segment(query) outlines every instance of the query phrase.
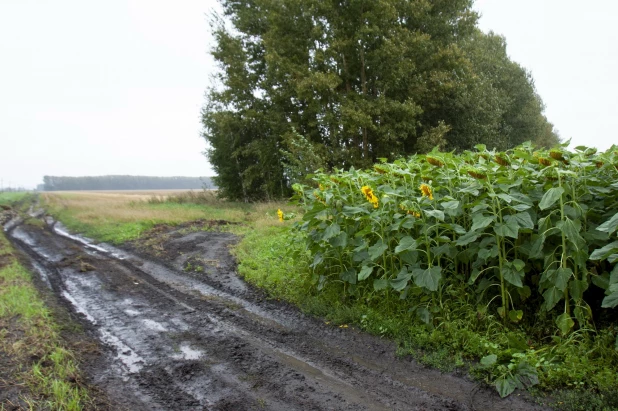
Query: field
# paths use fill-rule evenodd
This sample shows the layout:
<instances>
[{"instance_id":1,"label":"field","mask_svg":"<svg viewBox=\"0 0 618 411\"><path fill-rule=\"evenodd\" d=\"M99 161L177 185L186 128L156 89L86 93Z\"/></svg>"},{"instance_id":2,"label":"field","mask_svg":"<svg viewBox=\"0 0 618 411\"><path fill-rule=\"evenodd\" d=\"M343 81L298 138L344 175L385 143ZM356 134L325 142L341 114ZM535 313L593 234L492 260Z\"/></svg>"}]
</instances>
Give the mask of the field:
<instances>
[{"instance_id":1,"label":"field","mask_svg":"<svg viewBox=\"0 0 618 411\"><path fill-rule=\"evenodd\" d=\"M574 324L565 330L557 314L534 314L544 303L544 296L532 297L525 304L515 280L500 281L499 271L486 273L485 289L466 279L476 267L469 267L461 281L446 272L453 266L441 260L450 252L435 252L436 244L429 246L435 256L434 265L444 268L435 286L423 280L421 273L401 274L401 254L417 248L403 235L414 226L387 231L395 218L426 224L441 211L445 219L463 218L447 201L463 201L454 197L444 199L439 177L424 182L432 191L419 190L421 182L410 181L405 187L410 202L391 201L400 194L386 188L402 165L383 164L370 173L317 175L315 186L298 187L297 204L249 204L224 202L208 192L178 193L75 193L46 193L41 196L47 210L72 230L98 240L128 247L157 259L167 258L175 236L212 231L240 235L242 239L232 250L238 261L238 272L248 282L266 291L271 298L289 301L307 313L323 319L327 327L342 330L355 328L397 343L397 353L446 372L465 372L496 387L501 396L508 396L514 389L527 387L540 401L562 409L609 410L616 406L616 331L606 315L583 327L574 316ZM208 270L205 260L187 258L180 268L195 275ZM342 242L342 232L349 238L367 238L369 243L363 251L361 243ZM377 253L377 248L394 253L368 261L366 253ZM368 233L378 233L386 247L376 247ZM464 231L455 235L465 235L475 221L459 223ZM521 285L529 287L531 296L537 292L524 278ZM445 168L426 169L434 173L449 173ZM337 247L357 249L336 254ZM449 162L448 157L437 154L438 161ZM374 219L362 220L373 213L382 216ZM365 255L365 259L354 260L354 253ZM84 257L83 264L98 265ZM328 229L336 221L340 230ZM367 221L372 229L363 228L362 221ZM514 244L510 240L504 244L506 250ZM527 227L521 226L517 232L526 233ZM527 255L521 252L517 257L523 261ZM368 272L362 272L369 264L374 268ZM389 268L393 263L400 267L395 271ZM481 281L483 272L473 274ZM420 233L429 231L419 225ZM487 293L488 285L496 294ZM581 301L572 307L582 307Z\"/></svg>"}]
</instances>

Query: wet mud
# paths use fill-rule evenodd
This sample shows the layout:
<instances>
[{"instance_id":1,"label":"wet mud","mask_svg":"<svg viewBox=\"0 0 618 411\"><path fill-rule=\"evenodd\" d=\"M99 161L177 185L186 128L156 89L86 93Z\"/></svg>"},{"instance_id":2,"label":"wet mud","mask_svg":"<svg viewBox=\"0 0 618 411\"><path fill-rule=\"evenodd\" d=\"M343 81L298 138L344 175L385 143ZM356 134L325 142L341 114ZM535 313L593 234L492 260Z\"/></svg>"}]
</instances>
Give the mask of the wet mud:
<instances>
[{"instance_id":1,"label":"wet mud","mask_svg":"<svg viewBox=\"0 0 618 411\"><path fill-rule=\"evenodd\" d=\"M200 221L176 227L160 226L140 240L120 248L99 244L69 232L62 224L40 214L34 214L46 222L42 228L12 219L4 225L13 244L26 256L42 287L48 288L99 344L100 354L89 359L82 366L90 383L109 397L108 409L148 410L527 410L543 409L515 395L503 400L492 390L461 376L446 374L425 367L407 358L396 357L394 344L355 330L328 326L318 319L308 317L289 305L266 299L262 292L246 284L236 273L234 260L228 249L239 240L234 235L217 230L224 222Z\"/></svg>"}]
</instances>

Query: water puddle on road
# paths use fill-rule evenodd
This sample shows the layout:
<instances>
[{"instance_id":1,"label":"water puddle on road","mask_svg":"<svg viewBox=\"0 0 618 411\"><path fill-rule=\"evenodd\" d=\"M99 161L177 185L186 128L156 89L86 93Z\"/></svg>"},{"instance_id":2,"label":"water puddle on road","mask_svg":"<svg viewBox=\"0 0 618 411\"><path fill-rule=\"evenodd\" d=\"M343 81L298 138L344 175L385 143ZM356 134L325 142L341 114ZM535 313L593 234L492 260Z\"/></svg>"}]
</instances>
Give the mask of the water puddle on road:
<instances>
[{"instance_id":1,"label":"water puddle on road","mask_svg":"<svg viewBox=\"0 0 618 411\"><path fill-rule=\"evenodd\" d=\"M198 360L203 356L203 352L199 350L191 348L189 344L183 342L179 348L180 353L172 356L172 358L178 359L191 360Z\"/></svg>"}]
</instances>

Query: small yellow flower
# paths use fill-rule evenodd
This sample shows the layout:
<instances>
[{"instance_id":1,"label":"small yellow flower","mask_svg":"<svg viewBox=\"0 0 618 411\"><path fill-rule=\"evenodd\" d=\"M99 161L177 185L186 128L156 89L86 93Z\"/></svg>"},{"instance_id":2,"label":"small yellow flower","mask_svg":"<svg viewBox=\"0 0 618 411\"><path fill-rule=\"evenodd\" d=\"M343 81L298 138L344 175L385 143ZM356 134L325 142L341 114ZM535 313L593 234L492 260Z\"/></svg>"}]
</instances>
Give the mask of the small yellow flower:
<instances>
[{"instance_id":1,"label":"small yellow flower","mask_svg":"<svg viewBox=\"0 0 618 411\"><path fill-rule=\"evenodd\" d=\"M422 193L422 196L425 197L425 196L429 198L429 200L433 200L433 193L431 188L429 185L422 183L419 188Z\"/></svg>"},{"instance_id":2,"label":"small yellow flower","mask_svg":"<svg viewBox=\"0 0 618 411\"><path fill-rule=\"evenodd\" d=\"M324 191L324 186L321 184L319 184L319 187L320 191Z\"/></svg>"},{"instance_id":3,"label":"small yellow flower","mask_svg":"<svg viewBox=\"0 0 618 411\"><path fill-rule=\"evenodd\" d=\"M278 209L277 212L278 217L280 222L283 222L284 220L284 214L281 209Z\"/></svg>"}]
</instances>

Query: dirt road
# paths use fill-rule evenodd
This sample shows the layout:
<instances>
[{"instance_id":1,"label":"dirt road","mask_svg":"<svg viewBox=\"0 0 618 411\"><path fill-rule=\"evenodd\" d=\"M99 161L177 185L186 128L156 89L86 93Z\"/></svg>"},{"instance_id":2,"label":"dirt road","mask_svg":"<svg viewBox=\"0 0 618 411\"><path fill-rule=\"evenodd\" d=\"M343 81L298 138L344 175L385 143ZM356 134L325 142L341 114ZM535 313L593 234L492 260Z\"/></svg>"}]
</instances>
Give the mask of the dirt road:
<instances>
[{"instance_id":1,"label":"dirt road","mask_svg":"<svg viewBox=\"0 0 618 411\"><path fill-rule=\"evenodd\" d=\"M393 344L349 328L341 329L304 315L286 304L266 300L262 293L245 284L235 273L235 262L227 250L238 238L215 229L219 222L201 222L176 228L162 227L141 241L119 249L71 235L61 224L47 217L44 228L12 222L5 225L15 246L24 253L44 283L100 343L102 355L83 365L90 382L110 397L112 409L147 410L184 410L188 409L231 410L524 410L541 409L515 395L501 401L495 392L462 377L444 374L424 367L408 359L396 358Z\"/></svg>"}]
</instances>

